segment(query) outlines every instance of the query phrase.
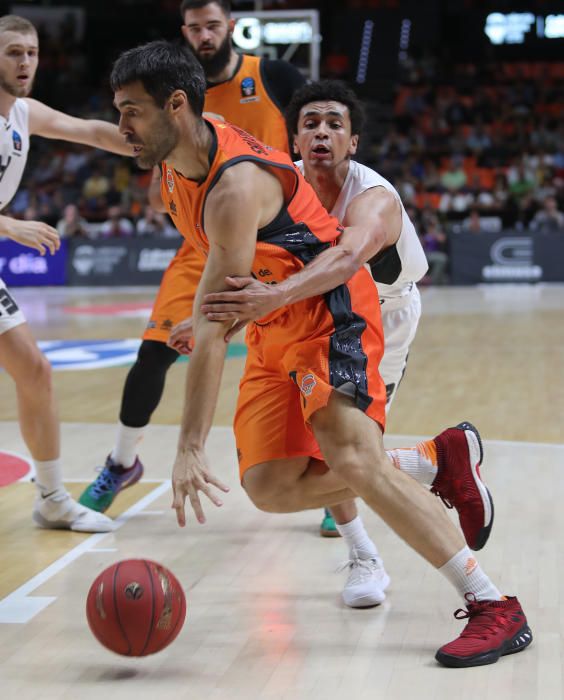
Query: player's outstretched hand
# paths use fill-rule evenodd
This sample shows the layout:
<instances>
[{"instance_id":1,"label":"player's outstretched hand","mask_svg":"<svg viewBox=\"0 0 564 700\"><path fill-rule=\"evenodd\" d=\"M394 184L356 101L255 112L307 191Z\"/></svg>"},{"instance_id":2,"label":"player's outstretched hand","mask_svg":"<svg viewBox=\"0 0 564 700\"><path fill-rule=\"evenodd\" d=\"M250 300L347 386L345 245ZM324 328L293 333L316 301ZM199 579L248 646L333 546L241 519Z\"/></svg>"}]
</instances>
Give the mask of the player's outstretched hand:
<instances>
[{"instance_id":1,"label":"player's outstretched hand","mask_svg":"<svg viewBox=\"0 0 564 700\"><path fill-rule=\"evenodd\" d=\"M225 280L230 289L222 292L208 294L204 296L201 311L210 321L234 321L233 325L225 336L227 342L250 321L262 318L282 305L280 297L275 284L266 284L251 277L226 277Z\"/></svg>"},{"instance_id":2,"label":"player's outstretched hand","mask_svg":"<svg viewBox=\"0 0 564 700\"><path fill-rule=\"evenodd\" d=\"M50 226L42 222L34 221L23 221L11 219L7 233L10 238L23 245L38 250L42 256L46 254L47 250L53 255L60 247L60 241L59 236L56 230Z\"/></svg>"},{"instance_id":3,"label":"player's outstretched hand","mask_svg":"<svg viewBox=\"0 0 564 700\"><path fill-rule=\"evenodd\" d=\"M180 354L185 355L190 355L192 351L193 324L192 317L188 317L188 318L174 326L171 331L167 343L168 346L175 350Z\"/></svg>"},{"instance_id":4,"label":"player's outstretched hand","mask_svg":"<svg viewBox=\"0 0 564 700\"><path fill-rule=\"evenodd\" d=\"M185 502L187 496L199 523L203 524L206 520L200 500L199 492L204 493L213 504L219 507L223 504L211 487L215 487L225 493L229 492L229 487L224 484L216 477L212 475L207 463L207 459L203 449L193 448L178 449L173 469L172 481L173 493L173 501L172 506L176 511L177 520L180 527L184 527L186 523Z\"/></svg>"}]
</instances>

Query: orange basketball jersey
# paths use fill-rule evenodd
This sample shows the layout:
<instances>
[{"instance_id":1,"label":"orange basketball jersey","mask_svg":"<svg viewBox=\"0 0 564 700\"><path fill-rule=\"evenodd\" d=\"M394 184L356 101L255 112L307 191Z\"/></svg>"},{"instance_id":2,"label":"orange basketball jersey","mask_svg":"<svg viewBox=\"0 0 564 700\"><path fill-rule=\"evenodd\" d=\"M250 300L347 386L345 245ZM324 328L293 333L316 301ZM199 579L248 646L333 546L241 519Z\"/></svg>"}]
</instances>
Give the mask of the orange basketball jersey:
<instances>
[{"instance_id":1,"label":"orange basketball jersey","mask_svg":"<svg viewBox=\"0 0 564 700\"><path fill-rule=\"evenodd\" d=\"M207 88L204 110L220 115L227 121L234 124L255 136L258 140L282 151L289 152L289 142L284 118L280 109L268 94L261 75L261 58L243 54L240 66L232 79Z\"/></svg>"},{"instance_id":2,"label":"orange basketball jersey","mask_svg":"<svg viewBox=\"0 0 564 700\"><path fill-rule=\"evenodd\" d=\"M214 142L210 156L211 167L205 181L200 183L186 179L163 161L162 165L161 192L163 200L177 228L190 244L205 258L209 249L209 243L205 231L205 206L208 196L226 169L242 161L255 162L268 169L281 183L285 193L285 206L273 222L258 231L257 248L252 270L257 279L270 283L277 283L298 271L325 248L334 243L343 230L336 218L327 214L312 188L293 164L288 155L267 146L234 125L214 120L207 120L213 129ZM234 201L234 215L238 205ZM279 315L280 309L272 314Z\"/></svg>"},{"instance_id":3,"label":"orange basketball jersey","mask_svg":"<svg viewBox=\"0 0 564 700\"><path fill-rule=\"evenodd\" d=\"M259 462L296 454L315 454L307 439L298 449L291 438L286 445L286 430L299 413L307 423L312 413L326 405L333 390L341 388L354 398L356 405L384 427L385 421L385 388L378 371L384 345L377 291L368 272L362 267L348 282L328 292L276 310L250 326L247 332L249 354L241 389L235 427L242 471ZM263 282L278 283L300 270L324 250L335 245L343 229L335 218L327 213L311 187L286 154L268 147L234 125L214 120L207 120L214 138L209 155L210 169L204 181L199 183L185 178L166 163L162 163L162 197L178 229L196 253L205 260L209 250L205 219L207 199L225 171L243 161L256 163L279 179L284 193L284 203L274 220L257 231L256 250L251 274ZM292 382L293 419L282 429L278 407L282 399L279 391ZM258 441L256 406L264 406L270 433L282 439L284 445ZM256 399L255 390L270 401L269 408ZM237 216L238 201L233 200L233 217ZM261 444L265 451L251 448L250 443Z\"/></svg>"}]
</instances>

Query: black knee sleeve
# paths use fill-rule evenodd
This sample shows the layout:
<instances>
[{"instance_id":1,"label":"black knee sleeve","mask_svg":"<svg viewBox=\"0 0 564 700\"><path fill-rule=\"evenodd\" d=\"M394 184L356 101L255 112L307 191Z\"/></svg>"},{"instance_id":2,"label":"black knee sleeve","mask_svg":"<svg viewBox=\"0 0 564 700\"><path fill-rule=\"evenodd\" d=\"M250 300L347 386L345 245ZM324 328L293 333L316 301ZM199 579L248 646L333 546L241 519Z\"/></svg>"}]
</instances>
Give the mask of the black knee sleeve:
<instances>
[{"instance_id":1,"label":"black knee sleeve","mask_svg":"<svg viewBox=\"0 0 564 700\"><path fill-rule=\"evenodd\" d=\"M152 414L159 404L164 388L167 371L180 355L162 342L147 340L143 340L139 349L137 359L129 372L124 386L120 414L120 422L129 427L142 427L148 424Z\"/></svg>"}]
</instances>

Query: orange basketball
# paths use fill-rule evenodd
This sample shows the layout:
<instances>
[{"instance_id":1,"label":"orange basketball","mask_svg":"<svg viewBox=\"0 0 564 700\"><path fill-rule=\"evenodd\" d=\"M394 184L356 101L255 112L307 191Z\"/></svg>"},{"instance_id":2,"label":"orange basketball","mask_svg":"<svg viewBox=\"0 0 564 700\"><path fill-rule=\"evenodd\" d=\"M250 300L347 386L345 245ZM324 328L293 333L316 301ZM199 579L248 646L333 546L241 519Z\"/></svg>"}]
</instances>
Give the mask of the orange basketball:
<instances>
[{"instance_id":1,"label":"orange basketball","mask_svg":"<svg viewBox=\"0 0 564 700\"><path fill-rule=\"evenodd\" d=\"M118 562L107 568L96 578L89 590L86 606L87 619L91 630L100 643L112 651L125 656L145 656L162 650L174 640L182 628L186 613L186 599L181 586L175 576L163 566L150 560L138 559L129 559Z\"/></svg>"}]
</instances>

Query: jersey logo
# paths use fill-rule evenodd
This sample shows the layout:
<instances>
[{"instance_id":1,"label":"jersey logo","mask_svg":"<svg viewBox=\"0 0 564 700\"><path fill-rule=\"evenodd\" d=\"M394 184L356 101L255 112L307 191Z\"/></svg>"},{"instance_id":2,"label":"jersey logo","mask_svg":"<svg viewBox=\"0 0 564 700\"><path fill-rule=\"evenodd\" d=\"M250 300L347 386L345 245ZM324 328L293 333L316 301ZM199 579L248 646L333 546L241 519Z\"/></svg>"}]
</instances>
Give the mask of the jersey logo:
<instances>
[{"instance_id":1,"label":"jersey logo","mask_svg":"<svg viewBox=\"0 0 564 700\"><path fill-rule=\"evenodd\" d=\"M243 104L253 102L257 102L261 99L256 95L256 85L255 80L251 77L245 77L241 82L241 96L240 103Z\"/></svg>"},{"instance_id":2,"label":"jersey logo","mask_svg":"<svg viewBox=\"0 0 564 700\"><path fill-rule=\"evenodd\" d=\"M21 137L17 131L13 130L12 135L13 142L13 146L15 151L20 152L22 151L22 141Z\"/></svg>"},{"instance_id":3,"label":"jersey logo","mask_svg":"<svg viewBox=\"0 0 564 700\"><path fill-rule=\"evenodd\" d=\"M169 192L170 193L172 193L174 189L174 179L172 171L169 167L167 170L166 181Z\"/></svg>"},{"instance_id":4,"label":"jersey logo","mask_svg":"<svg viewBox=\"0 0 564 700\"><path fill-rule=\"evenodd\" d=\"M313 374L310 373L305 375L302 379L301 384L301 391L305 396L309 396L312 392L317 383L317 382Z\"/></svg>"},{"instance_id":5,"label":"jersey logo","mask_svg":"<svg viewBox=\"0 0 564 700\"><path fill-rule=\"evenodd\" d=\"M254 79L251 77L245 77L241 82L241 91L242 97L248 97L256 95L256 87Z\"/></svg>"}]
</instances>

